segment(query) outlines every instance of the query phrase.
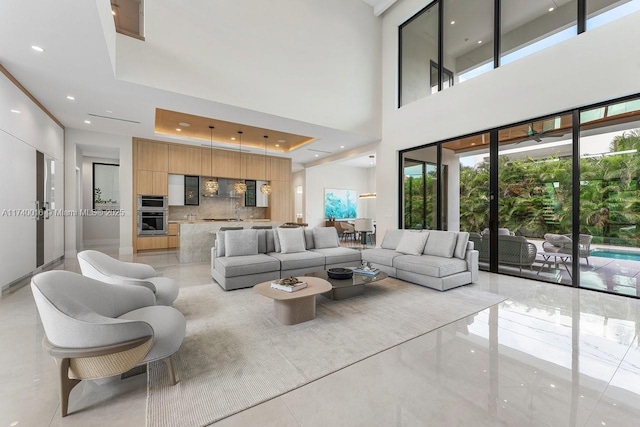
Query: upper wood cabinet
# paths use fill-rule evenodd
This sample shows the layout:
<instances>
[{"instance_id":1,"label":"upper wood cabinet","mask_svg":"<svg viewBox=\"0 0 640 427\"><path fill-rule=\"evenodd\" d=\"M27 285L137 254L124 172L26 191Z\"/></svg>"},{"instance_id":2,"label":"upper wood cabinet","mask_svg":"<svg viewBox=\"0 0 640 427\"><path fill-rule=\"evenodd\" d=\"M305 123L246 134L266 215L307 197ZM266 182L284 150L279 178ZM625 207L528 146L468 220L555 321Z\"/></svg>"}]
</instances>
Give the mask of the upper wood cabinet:
<instances>
[{"instance_id":1,"label":"upper wood cabinet","mask_svg":"<svg viewBox=\"0 0 640 427\"><path fill-rule=\"evenodd\" d=\"M166 172L149 171L143 170L136 171L137 177L136 194L151 195L168 195L168 173Z\"/></svg>"},{"instance_id":2,"label":"upper wood cabinet","mask_svg":"<svg viewBox=\"0 0 640 427\"><path fill-rule=\"evenodd\" d=\"M168 144L142 140L137 140L136 162L137 164L136 168L140 170L159 171L168 172Z\"/></svg>"},{"instance_id":3,"label":"upper wood cabinet","mask_svg":"<svg viewBox=\"0 0 640 427\"><path fill-rule=\"evenodd\" d=\"M258 180L262 180L266 178L265 167L265 157L260 155L252 154L242 154L242 177L246 179Z\"/></svg>"},{"instance_id":4,"label":"upper wood cabinet","mask_svg":"<svg viewBox=\"0 0 640 427\"><path fill-rule=\"evenodd\" d=\"M201 173L201 151L199 147L193 147L187 146L170 144L168 150L168 172L174 174L194 175L199 176Z\"/></svg>"},{"instance_id":5,"label":"upper wood cabinet","mask_svg":"<svg viewBox=\"0 0 640 427\"><path fill-rule=\"evenodd\" d=\"M268 166L266 173L268 180L289 181L291 177L291 159L287 158L277 157L270 157L270 163Z\"/></svg>"},{"instance_id":6,"label":"upper wood cabinet","mask_svg":"<svg viewBox=\"0 0 640 427\"><path fill-rule=\"evenodd\" d=\"M200 172L200 176L211 177L213 176L211 172L212 166L211 156L212 150L209 148L200 148L200 163L201 167Z\"/></svg>"},{"instance_id":7,"label":"upper wood cabinet","mask_svg":"<svg viewBox=\"0 0 640 427\"><path fill-rule=\"evenodd\" d=\"M231 178L240 178L240 159L239 152L226 150L215 150L214 152L212 176L216 177Z\"/></svg>"}]
</instances>

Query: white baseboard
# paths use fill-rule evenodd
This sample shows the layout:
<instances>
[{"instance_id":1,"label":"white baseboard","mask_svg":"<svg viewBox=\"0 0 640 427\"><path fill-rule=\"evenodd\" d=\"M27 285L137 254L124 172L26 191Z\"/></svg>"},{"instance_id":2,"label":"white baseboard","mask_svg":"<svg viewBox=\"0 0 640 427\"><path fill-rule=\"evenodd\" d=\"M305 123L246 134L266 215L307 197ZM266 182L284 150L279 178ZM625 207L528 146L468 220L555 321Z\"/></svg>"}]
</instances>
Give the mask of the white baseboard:
<instances>
[{"instance_id":1,"label":"white baseboard","mask_svg":"<svg viewBox=\"0 0 640 427\"><path fill-rule=\"evenodd\" d=\"M120 243L120 239L95 239L93 240L84 240L83 242L83 246L91 246L110 245L117 245Z\"/></svg>"}]
</instances>

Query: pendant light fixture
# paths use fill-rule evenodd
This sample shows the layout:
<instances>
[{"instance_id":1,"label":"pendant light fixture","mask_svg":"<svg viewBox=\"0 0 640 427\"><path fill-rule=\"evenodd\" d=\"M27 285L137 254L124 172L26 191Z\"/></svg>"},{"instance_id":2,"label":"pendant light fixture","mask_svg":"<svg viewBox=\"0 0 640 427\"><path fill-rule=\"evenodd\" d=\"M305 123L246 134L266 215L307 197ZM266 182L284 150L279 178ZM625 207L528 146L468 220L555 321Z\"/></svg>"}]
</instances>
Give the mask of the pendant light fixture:
<instances>
[{"instance_id":1,"label":"pendant light fixture","mask_svg":"<svg viewBox=\"0 0 640 427\"><path fill-rule=\"evenodd\" d=\"M204 192L203 196L207 197L211 197L215 196L219 188L218 182L212 178L208 178L204 184ZM210 163L211 169L210 174L213 175L213 155L212 138L214 126L209 125L210 133Z\"/></svg>"},{"instance_id":2,"label":"pendant light fixture","mask_svg":"<svg viewBox=\"0 0 640 427\"><path fill-rule=\"evenodd\" d=\"M272 186L268 183L264 183L266 184L261 185L260 189L261 193L266 195L270 195L272 191ZM267 174L267 142L268 136L266 135L264 136L265 142L265 152L264 156L265 162L265 177Z\"/></svg>"},{"instance_id":3,"label":"pendant light fixture","mask_svg":"<svg viewBox=\"0 0 640 427\"><path fill-rule=\"evenodd\" d=\"M240 177L241 179L235 183L233 188L235 192L241 195L245 193L247 189L247 188L246 184L242 178L243 174L242 173L242 136L243 132L242 131L238 131L239 137L239 148L240 170Z\"/></svg>"}]
</instances>

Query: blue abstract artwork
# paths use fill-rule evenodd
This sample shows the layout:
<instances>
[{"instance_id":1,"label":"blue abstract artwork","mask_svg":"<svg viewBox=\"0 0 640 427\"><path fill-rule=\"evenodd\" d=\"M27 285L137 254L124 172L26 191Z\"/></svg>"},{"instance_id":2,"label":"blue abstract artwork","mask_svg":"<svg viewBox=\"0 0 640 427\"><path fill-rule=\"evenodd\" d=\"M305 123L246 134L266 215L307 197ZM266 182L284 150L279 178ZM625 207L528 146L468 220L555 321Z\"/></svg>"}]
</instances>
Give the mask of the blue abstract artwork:
<instances>
[{"instance_id":1,"label":"blue abstract artwork","mask_svg":"<svg viewBox=\"0 0 640 427\"><path fill-rule=\"evenodd\" d=\"M353 189L337 189L325 188L325 218L345 219L352 218L357 218L357 192Z\"/></svg>"}]
</instances>

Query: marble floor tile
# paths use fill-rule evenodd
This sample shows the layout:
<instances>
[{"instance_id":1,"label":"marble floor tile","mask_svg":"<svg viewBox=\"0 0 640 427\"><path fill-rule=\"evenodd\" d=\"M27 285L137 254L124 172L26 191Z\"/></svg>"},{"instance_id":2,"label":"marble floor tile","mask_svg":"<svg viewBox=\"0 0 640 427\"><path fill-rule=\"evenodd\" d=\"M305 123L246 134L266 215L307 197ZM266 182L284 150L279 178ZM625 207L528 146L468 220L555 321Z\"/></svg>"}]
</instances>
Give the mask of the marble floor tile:
<instances>
[{"instance_id":1,"label":"marble floor tile","mask_svg":"<svg viewBox=\"0 0 640 427\"><path fill-rule=\"evenodd\" d=\"M468 303L477 294L478 313L387 350L283 395L220 421L218 426L368 426L389 425L418 426L427 425L594 426L635 425L640 414L640 354L638 340L640 325L640 300L480 271L480 283L450 291L460 293ZM0 339L4 346L0 354L0 426L65 426L144 426L146 421L146 375L82 382L71 394L69 417L61 418L57 390L57 380L54 361L41 347L43 332L28 281L0 298ZM209 263L179 264L175 252L164 251L118 257L124 260L148 263L165 276L175 278L181 287L212 285L211 292L223 292L211 277ZM489 307L476 290L491 292L505 297L505 301ZM77 260L71 258L59 263L52 268L79 272ZM436 318L451 307L428 307L429 316ZM233 298L247 298L247 292L234 291ZM607 268L605 263L595 263L592 271Z\"/></svg>"}]
</instances>

